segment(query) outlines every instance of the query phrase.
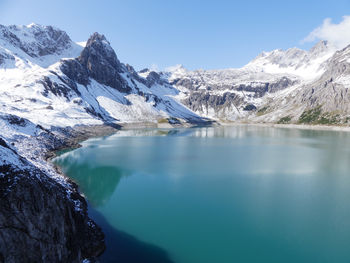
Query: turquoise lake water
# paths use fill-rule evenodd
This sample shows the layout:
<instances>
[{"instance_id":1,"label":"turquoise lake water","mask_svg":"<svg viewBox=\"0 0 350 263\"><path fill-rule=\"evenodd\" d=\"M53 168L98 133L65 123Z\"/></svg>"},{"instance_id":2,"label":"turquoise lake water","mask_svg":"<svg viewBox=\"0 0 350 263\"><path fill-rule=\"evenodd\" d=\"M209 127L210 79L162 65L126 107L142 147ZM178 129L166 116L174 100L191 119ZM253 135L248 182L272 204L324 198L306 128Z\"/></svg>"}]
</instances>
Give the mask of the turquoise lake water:
<instances>
[{"instance_id":1,"label":"turquoise lake water","mask_svg":"<svg viewBox=\"0 0 350 263\"><path fill-rule=\"evenodd\" d=\"M103 229L106 235L107 250L101 258L101 262L129 262L219 263L248 262L315 263L330 262L335 263L350 262L350 133L329 131L319 131L248 126L167 129L123 130L112 136L88 140L83 143L83 147L64 154L54 160L66 174L77 182L90 203L90 215Z\"/></svg>"}]
</instances>

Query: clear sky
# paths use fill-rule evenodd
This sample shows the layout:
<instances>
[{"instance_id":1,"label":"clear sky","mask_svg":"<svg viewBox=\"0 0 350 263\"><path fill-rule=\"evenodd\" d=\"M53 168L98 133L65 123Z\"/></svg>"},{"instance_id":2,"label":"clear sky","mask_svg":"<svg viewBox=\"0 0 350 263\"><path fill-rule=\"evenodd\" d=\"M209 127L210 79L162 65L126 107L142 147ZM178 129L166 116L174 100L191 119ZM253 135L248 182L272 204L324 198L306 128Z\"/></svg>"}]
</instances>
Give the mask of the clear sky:
<instances>
[{"instance_id":1,"label":"clear sky","mask_svg":"<svg viewBox=\"0 0 350 263\"><path fill-rule=\"evenodd\" d=\"M155 65L160 69L177 64L181 64L190 69L204 69L241 67L255 57L262 51L267 51L278 48L284 49L295 46L308 49L312 43L301 44L301 40L308 36L314 29L322 25L324 19L331 18L333 23L340 23L343 16L350 12L350 0L335 0L331 1L313 0L296 0L292 1L258 0L232 1L218 0L150 0L146 1L136 0L62 0L58 1L42 0L0 0L0 24L8 25L13 24L29 24L33 22L44 25L53 25L66 31L74 41L84 41L95 31L103 33L111 43L121 61L133 65L137 70Z\"/></svg>"}]
</instances>

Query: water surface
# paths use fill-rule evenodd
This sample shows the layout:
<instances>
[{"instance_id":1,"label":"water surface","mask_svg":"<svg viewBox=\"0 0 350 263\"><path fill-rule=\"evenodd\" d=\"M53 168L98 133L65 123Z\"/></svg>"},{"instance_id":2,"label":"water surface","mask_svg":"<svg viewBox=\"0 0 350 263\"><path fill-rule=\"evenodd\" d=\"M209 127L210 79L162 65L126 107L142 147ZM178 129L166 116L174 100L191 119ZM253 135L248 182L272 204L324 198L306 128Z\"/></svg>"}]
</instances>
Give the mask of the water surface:
<instances>
[{"instance_id":1,"label":"water surface","mask_svg":"<svg viewBox=\"0 0 350 263\"><path fill-rule=\"evenodd\" d=\"M100 262L173 262L178 263L287 262L350 262L350 134L342 132L288 129L248 126L235 126L166 130L154 129L121 131L112 136L85 141L82 148L66 153L55 159L65 173L76 181L91 205L91 215L103 228L107 237L107 249Z\"/></svg>"}]
</instances>

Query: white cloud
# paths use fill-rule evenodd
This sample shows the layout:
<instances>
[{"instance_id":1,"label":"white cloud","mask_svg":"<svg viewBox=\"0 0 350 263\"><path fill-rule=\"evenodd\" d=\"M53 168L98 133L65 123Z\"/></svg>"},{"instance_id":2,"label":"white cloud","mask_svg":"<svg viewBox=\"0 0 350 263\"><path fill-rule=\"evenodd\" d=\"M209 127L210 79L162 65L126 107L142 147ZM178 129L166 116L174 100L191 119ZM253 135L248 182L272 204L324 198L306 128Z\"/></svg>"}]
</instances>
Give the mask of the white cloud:
<instances>
[{"instance_id":1,"label":"white cloud","mask_svg":"<svg viewBox=\"0 0 350 263\"><path fill-rule=\"evenodd\" d=\"M306 38L301 41L303 43L308 42L312 42L316 40L326 40L332 44L339 49L343 48L350 44L350 16L343 16L343 20L338 24L332 23L332 20L330 18L326 18L323 22L323 24L312 31Z\"/></svg>"}]
</instances>

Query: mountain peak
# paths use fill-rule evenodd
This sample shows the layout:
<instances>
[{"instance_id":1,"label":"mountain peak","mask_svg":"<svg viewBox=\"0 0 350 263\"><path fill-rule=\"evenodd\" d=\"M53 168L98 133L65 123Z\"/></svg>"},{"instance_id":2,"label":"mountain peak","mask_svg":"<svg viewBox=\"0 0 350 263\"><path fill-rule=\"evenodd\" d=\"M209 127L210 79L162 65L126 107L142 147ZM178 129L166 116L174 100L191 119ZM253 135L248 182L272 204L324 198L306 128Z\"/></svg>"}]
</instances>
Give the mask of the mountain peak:
<instances>
[{"instance_id":1,"label":"mountain peak","mask_svg":"<svg viewBox=\"0 0 350 263\"><path fill-rule=\"evenodd\" d=\"M110 45L110 43L103 34L98 34L100 33L94 32L90 37L87 42L85 47L80 55L79 59L82 64L88 64L88 62L94 60L94 64L99 63L103 65L108 65L116 69L120 68L121 64L118 59L116 54L113 49Z\"/></svg>"},{"instance_id":2,"label":"mountain peak","mask_svg":"<svg viewBox=\"0 0 350 263\"><path fill-rule=\"evenodd\" d=\"M45 27L41 25L33 22L29 24L24 27L31 28L43 28Z\"/></svg>"},{"instance_id":3,"label":"mountain peak","mask_svg":"<svg viewBox=\"0 0 350 263\"><path fill-rule=\"evenodd\" d=\"M310 54L314 56L318 56L321 55L325 53L327 53L335 49L329 42L324 40L321 40L313 46L309 51L309 55Z\"/></svg>"},{"instance_id":4,"label":"mountain peak","mask_svg":"<svg viewBox=\"0 0 350 263\"><path fill-rule=\"evenodd\" d=\"M107 45L110 45L109 41L107 41L106 37L104 35L97 32L96 32L92 34L88 40L86 46L90 46L91 45L95 42L102 42Z\"/></svg>"},{"instance_id":5,"label":"mountain peak","mask_svg":"<svg viewBox=\"0 0 350 263\"><path fill-rule=\"evenodd\" d=\"M116 54L104 35L95 32L88 40L85 47L82 51L79 57L74 60L64 61L62 65L61 69L66 75L84 85L88 82L88 77L95 79L98 83L104 84L123 92L128 92L130 89L124 82L119 73L123 73L127 70L119 61Z\"/></svg>"}]
</instances>

